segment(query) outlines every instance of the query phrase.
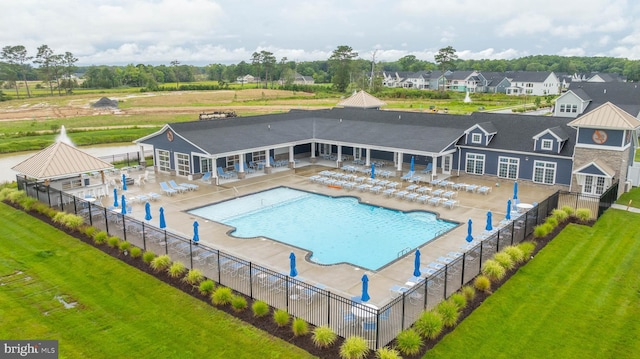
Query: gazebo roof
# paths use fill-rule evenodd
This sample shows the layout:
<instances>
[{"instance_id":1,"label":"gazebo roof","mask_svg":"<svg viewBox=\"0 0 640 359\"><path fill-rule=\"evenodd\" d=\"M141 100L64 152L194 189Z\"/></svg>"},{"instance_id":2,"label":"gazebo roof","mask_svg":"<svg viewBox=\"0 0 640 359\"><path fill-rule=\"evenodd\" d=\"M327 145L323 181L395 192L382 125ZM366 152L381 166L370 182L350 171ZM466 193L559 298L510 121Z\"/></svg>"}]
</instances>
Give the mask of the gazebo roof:
<instances>
[{"instance_id":1,"label":"gazebo roof","mask_svg":"<svg viewBox=\"0 0 640 359\"><path fill-rule=\"evenodd\" d=\"M386 105L386 103L373 96L362 90L355 93L348 98L338 103L337 106L343 107L358 108L366 109L375 108L379 108Z\"/></svg>"},{"instance_id":2,"label":"gazebo roof","mask_svg":"<svg viewBox=\"0 0 640 359\"><path fill-rule=\"evenodd\" d=\"M113 165L97 158L63 142L57 142L23 161L12 168L14 170L29 177L37 179L51 179L67 177L84 173L99 171L113 168Z\"/></svg>"}]
</instances>

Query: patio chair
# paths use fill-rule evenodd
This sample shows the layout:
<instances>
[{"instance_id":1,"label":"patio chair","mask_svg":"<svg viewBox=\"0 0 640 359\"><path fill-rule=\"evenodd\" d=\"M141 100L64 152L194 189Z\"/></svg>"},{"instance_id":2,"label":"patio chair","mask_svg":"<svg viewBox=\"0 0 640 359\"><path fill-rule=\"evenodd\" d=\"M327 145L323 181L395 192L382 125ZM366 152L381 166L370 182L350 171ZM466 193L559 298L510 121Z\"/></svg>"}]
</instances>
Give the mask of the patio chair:
<instances>
[{"instance_id":1,"label":"patio chair","mask_svg":"<svg viewBox=\"0 0 640 359\"><path fill-rule=\"evenodd\" d=\"M228 179L232 178L233 174L230 172L228 172L224 171L222 167L217 167L217 172L219 177L223 179Z\"/></svg>"},{"instance_id":2,"label":"patio chair","mask_svg":"<svg viewBox=\"0 0 640 359\"><path fill-rule=\"evenodd\" d=\"M409 171L409 172L401 177L402 180L407 180L411 179L414 175L414 171Z\"/></svg>"},{"instance_id":3,"label":"patio chair","mask_svg":"<svg viewBox=\"0 0 640 359\"><path fill-rule=\"evenodd\" d=\"M426 167L420 172L423 173L427 174L432 172L432 168L433 164L431 161L430 163L428 163Z\"/></svg>"},{"instance_id":4,"label":"patio chair","mask_svg":"<svg viewBox=\"0 0 640 359\"><path fill-rule=\"evenodd\" d=\"M168 183L171 188L179 192L179 193L183 193L187 191L188 189L187 187L181 186L177 184L174 180L169 180Z\"/></svg>"},{"instance_id":5,"label":"patio chair","mask_svg":"<svg viewBox=\"0 0 640 359\"><path fill-rule=\"evenodd\" d=\"M161 196L161 195L154 192L149 192L148 195L151 200L154 201L158 200Z\"/></svg>"},{"instance_id":6,"label":"patio chair","mask_svg":"<svg viewBox=\"0 0 640 359\"><path fill-rule=\"evenodd\" d=\"M204 183L211 184L212 174L209 170L207 173L206 171L203 175L199 180Z\"/></svg>"},{"instance_id":7,"label":"patio chair","mask_svg":"<svg viewBox=\"0 0 640 359\"><path fill-rule=\"evenodd\" d=\"M185 187L189 190L195 191L200 187L196 184L186 183L180 183L179 186Z\"/></svg>"},{"instance_id":8,"label":"patio chair","mask_svg":"<svg viewBox=\"0 0 640 359\"><path fill-rule=\"evenodd\" d=\"M244 168L247 173L255 173L255 169L250 166L249 165L249 164L245 162L245 168Z\"/></svg>"},{"instance_id":9,"label":"patio chair","mask_svg":"<svg viewBox=\"0 0 640 359\"><path fill-rule=\"evenodd\" d=\"M162 188L163 192L169 196L170 196L178 192L177 190L170 188L168 184L165 182L160 182L161 190Z\"/></svg>"}]
</instances>

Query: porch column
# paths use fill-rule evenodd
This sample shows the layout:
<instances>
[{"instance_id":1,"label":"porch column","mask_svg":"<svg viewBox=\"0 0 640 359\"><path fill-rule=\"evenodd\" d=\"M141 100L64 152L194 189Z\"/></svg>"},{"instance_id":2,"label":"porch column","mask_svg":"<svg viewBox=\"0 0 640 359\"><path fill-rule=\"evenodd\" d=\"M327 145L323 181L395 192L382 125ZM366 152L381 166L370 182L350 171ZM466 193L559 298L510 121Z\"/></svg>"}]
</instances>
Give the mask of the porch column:
<instances>
[{"instance_id":1,"label":"porch column","mask_svg":"<svg viewBox=\"0 0 640 359\"><path fill-rule=\"evenodd\" d=\"M337 160L336 162L337 168L341 168L342 166L342 147L341 145L337 145Z\"/></svg>"},{"instance_id":2,"label":"porch column","mask_svg":"<svg viewBox=\"0 0 640 359\"><path fill-rule=\"evenodd\" d=\"M402 170L403 162L403 154L402 152L398 152L396 153L397 157L396 170L396 175L400 177L403 175L403 168Z\"/></svg>"},{"instance_id":3,"label":"porch column","mask_svg":"<svg viewBox=\"0 0 640 359\"><path fill-rule=\"evenodd\" d=\"M145 146L141 145L139 147L139 154L140 160L139 164L144 168L146 168L146 161L145 156L144 147Z\"/></svg>"},{"instance_id":4,"label":"porch column","mask_svg":"<svg viewBox=\"0 0 640 359\"><path fill-rule=\"evenodd\" d=\"M295 146L289 146L289 168L293 169L294 168L295 168L294 148L294 147Z\"/></svg>"},{"instance_id":5,"label":"porch column","mask_svg":"<svg viewBox=\"0 0 640 359\"><path fill-rule=\"evenodd\" d=\"M239 168L238 175L237 173L238 179L242 179L246 178L245 166L246 156L245 158L245 153L241 153L239 157L240 161L238 168Z\"/></svg>"},{"instance_id":6,"label":"porch column","mask_svg":"<svg viewBox=\"0 0 640 359\"><path fill-rule=\"evenodd\" d=\"M438 156L434 156L432 157L433 161L431 176L432 181L433 180L437 178L437 168Z\"/></svg>"},{"instance_id":7,"label":"porch column","mask_svg":"<svg viewBox=\"0 0 640 359\"><path fill-rule=\"evenodd\" d=\"M270 150L266 150L265 153L265 161L264 172L265 174L269 174L272 173L272 169L270 161L271 153L270 155Z\"/></svg>"},{"instance_id":8,"label":"porch column","mask_svg":"<svg viewBox=\"0 0 640 359\"><path fill-rule=\"evenodd\" d=\"M366 151L366 160L365 165L366 167L370 167L370 162L371 152L370 148L367 148Z\"/></svg>"},{"instance_id":9,"label":"porch column","mask_svg":"<svg viewBox=\"0 0 640 359\"><path fill-rule=\"evenodd\" d=\"M313 164L315 164L317 160L316 157L316 142L311 142L311 151L310 162Z\"/></svg>"},{"instance_id":10,"label":"porch column","mask_svg":"<svg viewBox=\"0 0 640 359\"><path fill-rule=\"evenodd\" d=\"M212 183L216 184L214 185L219 185L219 180L217 167L217 159L218 158L214 157L212 159L212 167L213 167L211 171L212 175Z\"/></svg>"}]
</instances>

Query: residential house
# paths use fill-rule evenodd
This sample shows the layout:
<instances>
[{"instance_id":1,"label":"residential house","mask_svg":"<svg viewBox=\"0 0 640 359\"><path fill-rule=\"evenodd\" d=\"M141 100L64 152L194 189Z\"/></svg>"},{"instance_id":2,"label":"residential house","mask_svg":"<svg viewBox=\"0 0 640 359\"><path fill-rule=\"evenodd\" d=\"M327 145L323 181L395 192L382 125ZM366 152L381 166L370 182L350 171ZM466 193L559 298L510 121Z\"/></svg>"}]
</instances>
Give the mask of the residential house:
<instances>
[{"instance_id":1,"label":"residential house","mask_svg":"<svg viewBox=\"0 0 640 359\"><path fill-rule=\"evenodd\" d=\"M554 116L575 118L592 110L608 102L610 102L621 108L628 113L635 117L640 117L640 88L637 83L619 82L572 82L567 91L557 98L554 107Z\"/></svg>"},{"instance_id":2,"label":"residential house","mask_svg":"<svg viewBox=\"0 0 640 359\"><path fill-rule=\"evenodd\" d=\"M560 88L561 84L559 79L553 72L545 71L519 71L506 73L506 77L510 80L511 86L506 89L506 95L524 95L537 96L556 95L560 93Z\"/></svg>"}]
</instances>

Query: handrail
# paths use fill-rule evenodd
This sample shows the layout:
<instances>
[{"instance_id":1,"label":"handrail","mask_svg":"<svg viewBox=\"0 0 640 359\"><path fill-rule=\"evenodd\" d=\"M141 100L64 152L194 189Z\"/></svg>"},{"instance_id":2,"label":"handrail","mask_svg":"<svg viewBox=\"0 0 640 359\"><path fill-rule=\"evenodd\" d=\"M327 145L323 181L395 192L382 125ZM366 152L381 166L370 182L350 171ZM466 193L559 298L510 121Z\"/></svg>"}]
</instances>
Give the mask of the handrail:
<instances>
[{"instance_id":1,"label":"handrail","mask_svg":"<svg viewBox=\"0 0 640 359\"><path fill-rule=\"evenodd\" d=\"M398 252L397 256L398 258L410 252L412 249L411 247L407 247Z\"/></svg>"}]
</instances>

